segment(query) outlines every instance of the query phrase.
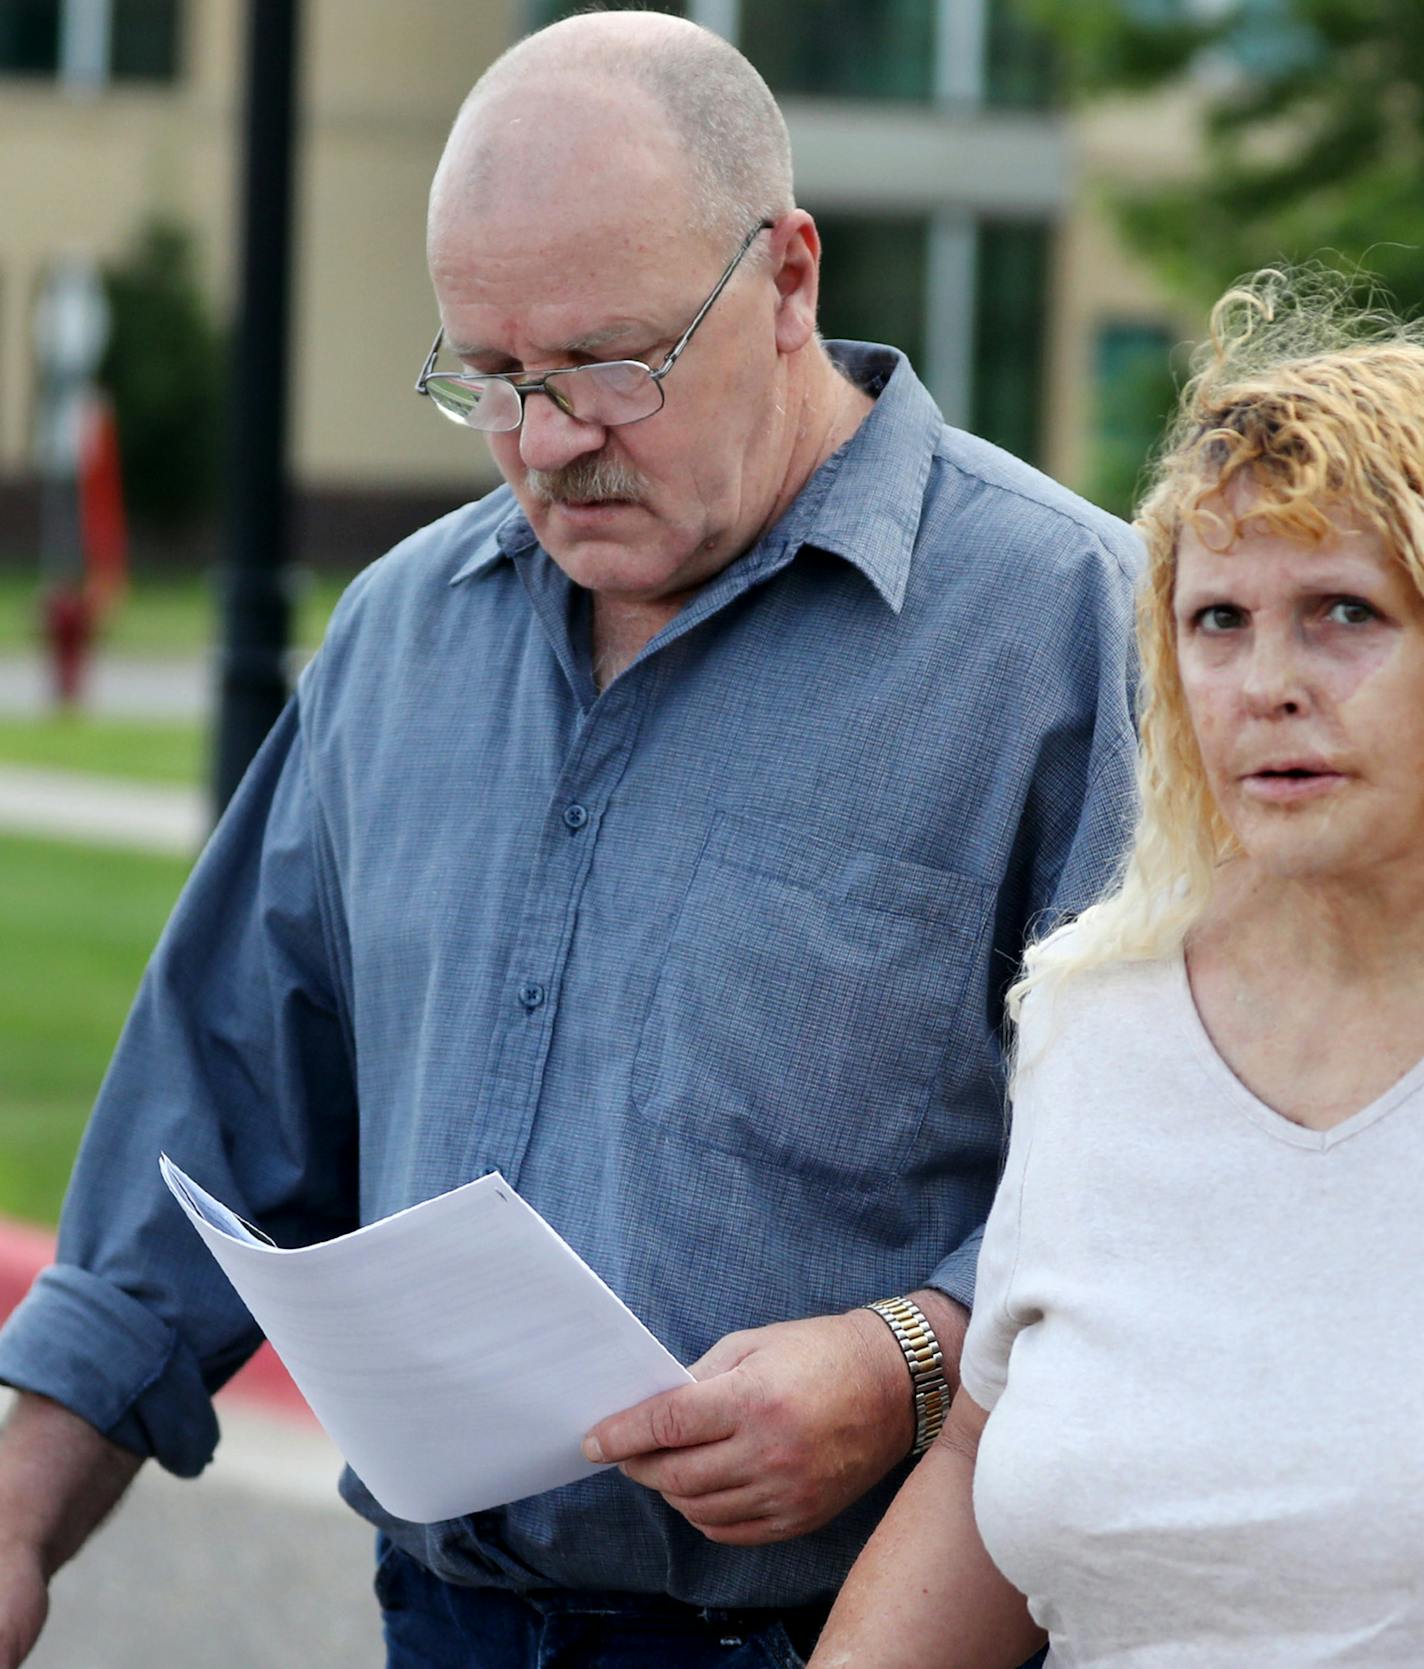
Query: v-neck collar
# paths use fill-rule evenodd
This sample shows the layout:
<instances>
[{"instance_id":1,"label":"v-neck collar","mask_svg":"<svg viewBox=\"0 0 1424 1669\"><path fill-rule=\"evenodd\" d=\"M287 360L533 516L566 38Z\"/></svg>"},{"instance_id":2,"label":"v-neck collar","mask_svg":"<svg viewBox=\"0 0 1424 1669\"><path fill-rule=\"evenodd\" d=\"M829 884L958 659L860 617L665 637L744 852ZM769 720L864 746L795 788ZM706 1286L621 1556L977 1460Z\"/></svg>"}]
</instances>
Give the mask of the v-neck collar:
<instances>
[{"instance_id":1,"label":"v-neck collar","mask_svg":"<svg viewBox=\"0 0 1424 1669\"><path fill-rule=\"evenodd\" d=\"M1217 1049L1206 1028L1191 989L1184 950L1179 950L1168 964L1169 1000L1196 1060L1232 1106L1270 1136L1298 1148L1325 1152L1376 1124L1424 1088L1424 1059L1420 1060L1381 1095L1334 1126L1322 1131L1301 1125L1267 1104L1245 1085Z\"/></svg>"}]
</instances>

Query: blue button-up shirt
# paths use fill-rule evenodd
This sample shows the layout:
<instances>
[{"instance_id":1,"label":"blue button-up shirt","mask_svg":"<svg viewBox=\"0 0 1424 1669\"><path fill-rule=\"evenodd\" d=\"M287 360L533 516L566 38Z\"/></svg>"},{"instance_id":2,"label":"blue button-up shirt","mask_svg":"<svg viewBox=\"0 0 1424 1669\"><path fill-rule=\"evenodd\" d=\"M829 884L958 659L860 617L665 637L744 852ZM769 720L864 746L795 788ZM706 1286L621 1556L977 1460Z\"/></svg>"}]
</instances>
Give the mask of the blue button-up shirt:
<instances>
[{"instance_id":1,"label":"blue button-up shirt","mask_svg":"<svg viewBox=\"0 0 1424 1669\"><path fill-rule=\"evenodd\" d=\"M590 673L588 603L540 548L507 488L426 528L361 575L197 868L153 957L84 1142L61 1227L58 1260L0 1338L0 1378L52 1395L116 1438L186 1475L202 1468L217 1437L209 1395L257 1344L253 1323L159 1181L159 1149L282 1245L336 1235L498 1167L680 1358L690 1362L727 1331L846 1307L931 1283L966 1303L1003 1139L1001 998L1031 925L1096 893L1123 841L1134 758L1125 673L1134 542L1123 526L989 445L949 429L906 364L889 350L838 344L842 365L878 399L857 435L819 469L777 525L701 589L601 695ZM844 1573L899 1475L818 1533L753 1551L713 1546L652 1494L613 1472L494 1511L435 1527L395 1525L348 1474L347 1496L438 1573L461 1582L647 1590L716 1605L784 1605L829 1594ZM555 1373L531 1337L529 1372Z\"/></svg>"}]
</instances>

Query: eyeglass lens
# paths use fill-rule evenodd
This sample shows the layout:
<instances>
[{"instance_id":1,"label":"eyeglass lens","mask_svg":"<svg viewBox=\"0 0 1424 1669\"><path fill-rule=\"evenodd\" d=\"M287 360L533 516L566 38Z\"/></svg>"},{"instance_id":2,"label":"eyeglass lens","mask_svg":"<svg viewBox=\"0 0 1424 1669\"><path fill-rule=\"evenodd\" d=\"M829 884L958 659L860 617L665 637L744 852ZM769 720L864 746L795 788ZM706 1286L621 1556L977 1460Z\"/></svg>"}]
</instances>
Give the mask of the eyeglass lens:
<instances>
[{"instance_id":1,"label":"eyeglass lens","mask_svg":"<svg viewBox=\"0 0 1424 1669\"><path fill-rule=\"evenodd\" d=\"M663 404L662 388L647 367L635 361L620 361L552 371L542 381L542 388L565 412L580 421L611 427L653 415ZM425 388L439 410L452 421L477 430L499 432L519 427L523 404L517 387L504 379L435 374L428 379Z\"/></svg>"}]
</instances>

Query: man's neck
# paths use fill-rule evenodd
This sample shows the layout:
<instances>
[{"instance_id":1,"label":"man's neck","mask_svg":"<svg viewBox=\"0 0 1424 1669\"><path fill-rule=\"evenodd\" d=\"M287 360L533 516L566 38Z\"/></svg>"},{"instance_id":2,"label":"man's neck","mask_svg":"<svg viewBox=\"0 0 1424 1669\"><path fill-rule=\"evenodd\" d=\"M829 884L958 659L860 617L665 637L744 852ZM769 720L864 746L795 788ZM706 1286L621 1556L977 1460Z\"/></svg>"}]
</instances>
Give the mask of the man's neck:
<instances>
[{"instance_id":1,"label":"man's neck","mask_svg":"<svg viewBox=\"0 0 1424 1669\"><path fill-rule=\"evenodd\" d=\"M797 413L779 489L767 515L743 549L750 549L782 516L822 464L853 436L874 406L874 399L843 376L818 342L803 351L802 374L790 391L787 409ZM600 692L630 665L645 645L679 612L691 592L674 597L639 601L594 594L591 624L591 656L594 684Z\"/></svg>"},{"instance_id":2,"label":"man's neck","mask_svg":"<svg viewBox=\"0 0 1424 1669\"><path fill-rule=\"evenodd\" d=\"M685 598L638 601L595 594L592 601L591 626L591 669L595 687L600 693L634 661L643 648L679 611Z\"/></svg>"},{"instance_id":3,"label":"man's neck","mask_svg":"<svg viewBox=\"0 0 1424 1669\"><path fill-rule=\"evenodd\" d=\"M793 387L791 408L798 413L780 491L765 522L757 533L758 538L777 522L819 468L854 435L874 407L874 399L842 374L818 340L803 350L801 358L803 368L798 387Z\"/></svg>"}]
</instances>

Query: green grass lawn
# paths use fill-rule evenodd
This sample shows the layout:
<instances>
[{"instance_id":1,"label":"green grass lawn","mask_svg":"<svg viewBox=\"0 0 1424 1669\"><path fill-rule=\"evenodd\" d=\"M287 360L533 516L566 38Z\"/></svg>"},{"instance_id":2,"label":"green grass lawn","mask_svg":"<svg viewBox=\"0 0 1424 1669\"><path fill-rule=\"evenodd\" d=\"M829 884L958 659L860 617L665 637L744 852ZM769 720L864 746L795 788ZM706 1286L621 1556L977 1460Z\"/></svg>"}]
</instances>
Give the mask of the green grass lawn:
<instances>
[{"instance_id":1,"label":"green grass lawn","mask_svg":"<svg viewBox=\"0 0 1424 1669\"><path fill-rule=\"evenodd\" d=\"M0 762L96 772L161 783L201 784L207 776L210 739L201 726L178 722L100 718L83 712L35 717L0 714ZM218 625L213 586L208 576L137 575L129 596L104 627L99 652L144 657L189 656L203 653L211 644ZM37 582L33 574L0 568L0 655L24 653L35 644ZM294 630L298 647L311 651L318 645L330 613L350 576L306 573L300 576Z\"/></svg>"},{"instance_id":2,"label":"green grass lawn","mask_svg":"<svg viewBox=\"0 0 1424 1669\"><path fill-rule=\"evenodd\" d=\"M134 575L128 596L104 625L101 643L113 653L141 656L179 656L199 653L214 640L218 629L218 604L215 583L210 574L139 573ZM0 654L17 654L36 643L38 570L0 569ZM333 606L351 576L297 570L293 632L300 648L313 649L318 645Z\"/></svg>"},{"instance_id":3,"label":"green grass lawn","mask_svg":"<svg viewBox=\"0 0 1424 1669\"><path fill-rule=\"evenodd\" d=\"M163 784L201 785L207 777L210 737L199 724L96 717L80 712L35 716L0 715L0 762L104 774Z\"/></svg>"},{"instance_id":4,"label":"green grass lawn","mask_svg":"<svg viewBox=\"0 0 1424 1669\"><path fill-rule=\"evenodd\" d=\"M147 957L188 871L185 860L0 836L0 1153L0 1213L42 1223L54 1223L78 1139Z\"/></svg>"}]
</instances>

